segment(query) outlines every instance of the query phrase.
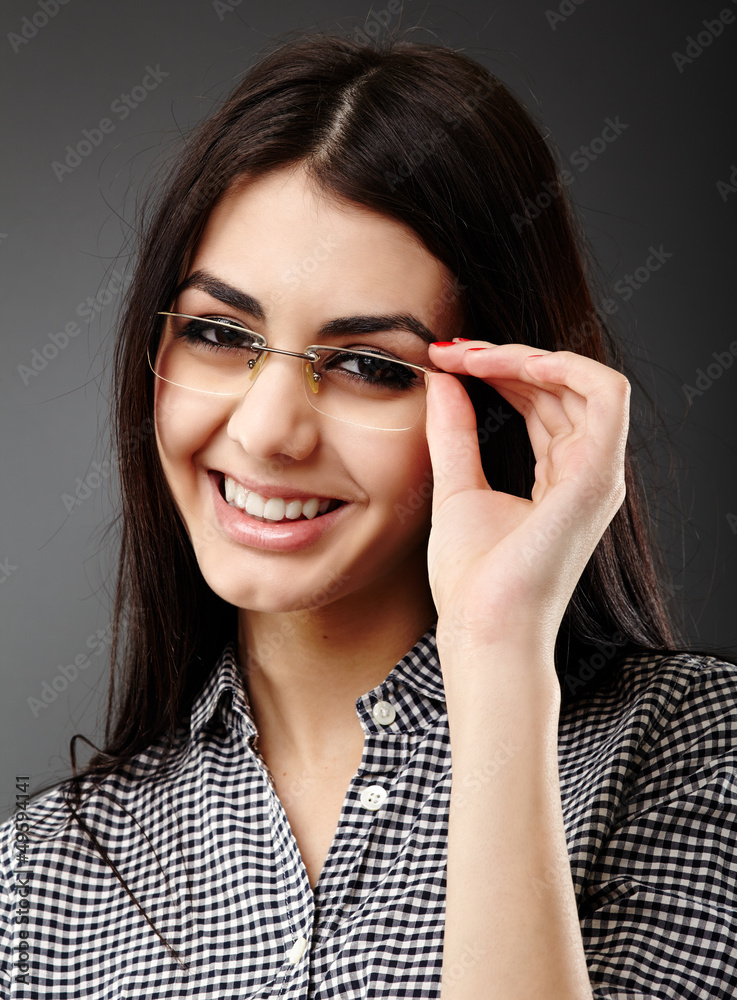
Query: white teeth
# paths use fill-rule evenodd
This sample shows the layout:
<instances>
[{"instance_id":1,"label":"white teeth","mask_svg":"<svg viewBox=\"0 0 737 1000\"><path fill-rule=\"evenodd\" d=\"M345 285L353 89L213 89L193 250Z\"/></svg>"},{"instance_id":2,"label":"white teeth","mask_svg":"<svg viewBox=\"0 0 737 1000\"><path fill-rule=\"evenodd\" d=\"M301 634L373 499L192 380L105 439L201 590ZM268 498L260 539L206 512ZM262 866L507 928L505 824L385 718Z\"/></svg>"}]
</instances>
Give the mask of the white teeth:
<instances>
[{"instance_id":1,"label":"white teeth","mask_svg":"<svg viewBox=\"0 0 737 1000\"><path fill-rule=\"evenodd\" d=\"M279 521L284 518L286 510L286 504L284 500L280 498L269 498L265 505L262 516L271 520Z\"/></svg>"},{"instance_id":2,"label":"white teeth","mask_svg":"<svg viewBox=\"0 0 737 1000\"><path fill-rule=\"evenodd\" d=\"M302 502L299 500L293 500L286 504L285 514L287 518L293 520L299 518L302 512Z\"/></svg>"},{"instance_id":3,"label":"white teeth","mask_svg":"<svg viewBox=\"0 0 737 1000\"><path fill-rule=\"evenodd\" d=\"M246 499L245 509L246 513L260 517L264 517L265 501L261 496L254 492L249 492Z\"/></svg>"},{"instance_id":4,"label":"white teeth","mask_svg":"<svg viewBox=\"0 0 737 1000\"><path fill-rule=\"evenodd\" d=\"M313 497L303 503L303 515L308 519L313 519L317 514L320 500Z\"/></svg>"},{"instance_id":5,"label":"white teeth","mask_svg":"<svg viewBox=\"0 0 737 1000\"><path fill-rule=\"evenodd\" d=\"M240 483L225 475L224 480L224 490L226 501L231 505L239 508L254 517L275 522L286 519L295 520L302 516L310 520L318 515L326 513L331 503L330 499L310 498L304 501L297 499L288 499L277 497L264 497L253 491L247 491Z\"/></svg>"}]
</instances>

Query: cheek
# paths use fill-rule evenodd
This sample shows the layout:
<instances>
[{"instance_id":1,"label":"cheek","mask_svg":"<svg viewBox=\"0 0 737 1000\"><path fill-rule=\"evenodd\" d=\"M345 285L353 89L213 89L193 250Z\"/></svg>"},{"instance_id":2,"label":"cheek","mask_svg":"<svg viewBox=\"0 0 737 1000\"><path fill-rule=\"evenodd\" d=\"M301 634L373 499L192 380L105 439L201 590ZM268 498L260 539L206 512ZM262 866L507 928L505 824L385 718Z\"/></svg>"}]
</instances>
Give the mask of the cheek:
<instances>
[{"instance_id":1,"label":"cheek","mask_svg":"<svg viewBox=\"0 0 737 1000\"><path fill-rule=\"evenodd\" d=\"M402 535L415 532L424 533L430 516L432 492L432 467L423 426L403 441L374 442L362 452L360 470L355 474L369 498L369 505L381 510L383 515L390 523L386 526L390 533L396 532Z\"/></svg>"},{"instance_id":2,"label":"cheek","mask_svg":"<svg viewBox=\"0 0 737 1000\"><path fill-rule=\"evenodd\" d=\"M179 390L169 388L160 383L156 390L154 408L157 443L162 465L173 489L172 477L182 473L191 463L192 456L206 443L218 421L212 401L197 397L192 393L185 398Z\"/></svg>"}]
</instances>

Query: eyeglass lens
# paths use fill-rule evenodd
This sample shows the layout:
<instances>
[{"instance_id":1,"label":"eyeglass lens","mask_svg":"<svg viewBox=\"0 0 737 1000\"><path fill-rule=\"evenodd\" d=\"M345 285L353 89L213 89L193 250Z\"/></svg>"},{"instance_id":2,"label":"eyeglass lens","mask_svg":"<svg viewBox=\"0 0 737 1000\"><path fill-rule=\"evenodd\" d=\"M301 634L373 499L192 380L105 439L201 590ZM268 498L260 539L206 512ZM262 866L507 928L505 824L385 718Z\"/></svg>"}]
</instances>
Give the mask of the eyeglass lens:
<instances>
[{"instance_id":1,"label":"eyeglass lens","mask_svg":"<svg viewBox=\"0 0 737 1000\"><path fill-rule=\"evenodd\" d=\"M405 429L414 426L425 406L426 374L401 363L397 358L371 356L340 348L319 351L319 358L313 362L298 358L292 359L303 367L303 382L308 401L317 411L346 422L374 428ZM237 396L248 392L271 356L269 351L258 351L258 341L246 329L212 321L178 316L166 316L161 343L152 367L158 377L179 386L216 395Z\"/></svg>"}]
</instances>

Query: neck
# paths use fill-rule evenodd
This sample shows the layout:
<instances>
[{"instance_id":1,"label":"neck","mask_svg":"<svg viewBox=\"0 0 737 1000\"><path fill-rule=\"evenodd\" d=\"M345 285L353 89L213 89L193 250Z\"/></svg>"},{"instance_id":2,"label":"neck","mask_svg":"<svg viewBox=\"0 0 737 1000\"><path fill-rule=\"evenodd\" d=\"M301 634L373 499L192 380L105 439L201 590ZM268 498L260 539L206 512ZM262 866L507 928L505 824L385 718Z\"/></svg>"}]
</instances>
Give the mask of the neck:
<instances>
[{"instance_id":1,"label":"neck","mask_svg":"<svg viewBox=\"0 0 737 1000\"><path fill-rule=\"evenodd\" d=\"M342 597L321 607L298 611L269 613L244 610L239 611L238 654L259 735L259 747L265 758L267 752L286 758L315 763L334 757L341 747L363 735L355 710L356 699L382 682L397 662L437 618L424 566L374 582L371 587Z\"/></svg>"}]
</instances>

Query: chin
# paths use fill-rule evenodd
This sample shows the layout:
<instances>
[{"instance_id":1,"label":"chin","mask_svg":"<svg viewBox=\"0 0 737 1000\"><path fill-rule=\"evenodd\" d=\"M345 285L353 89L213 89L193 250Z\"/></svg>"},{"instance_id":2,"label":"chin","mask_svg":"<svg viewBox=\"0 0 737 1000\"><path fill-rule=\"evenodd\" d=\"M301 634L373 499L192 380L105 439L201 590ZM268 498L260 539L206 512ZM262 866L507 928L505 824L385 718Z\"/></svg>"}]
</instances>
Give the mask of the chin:
<instances>
[{"instance_id":1,"label":"chin","mask_svg":"<svg viewBox=\"0 0 737 1000\"><path fill-rule=\"evenodd\" d=\"M308 580L305 574L298 574L292 566L265 572L264 568L252 568L246 573L227 566L227 559L211 561L205 557L200 563L200 568L207 585L223 600L239 609L271 614L279 614L310 610L328 604L337 599L349 577L331 570L316 577L313 573Z\"/></svg>"}]
</instances>

